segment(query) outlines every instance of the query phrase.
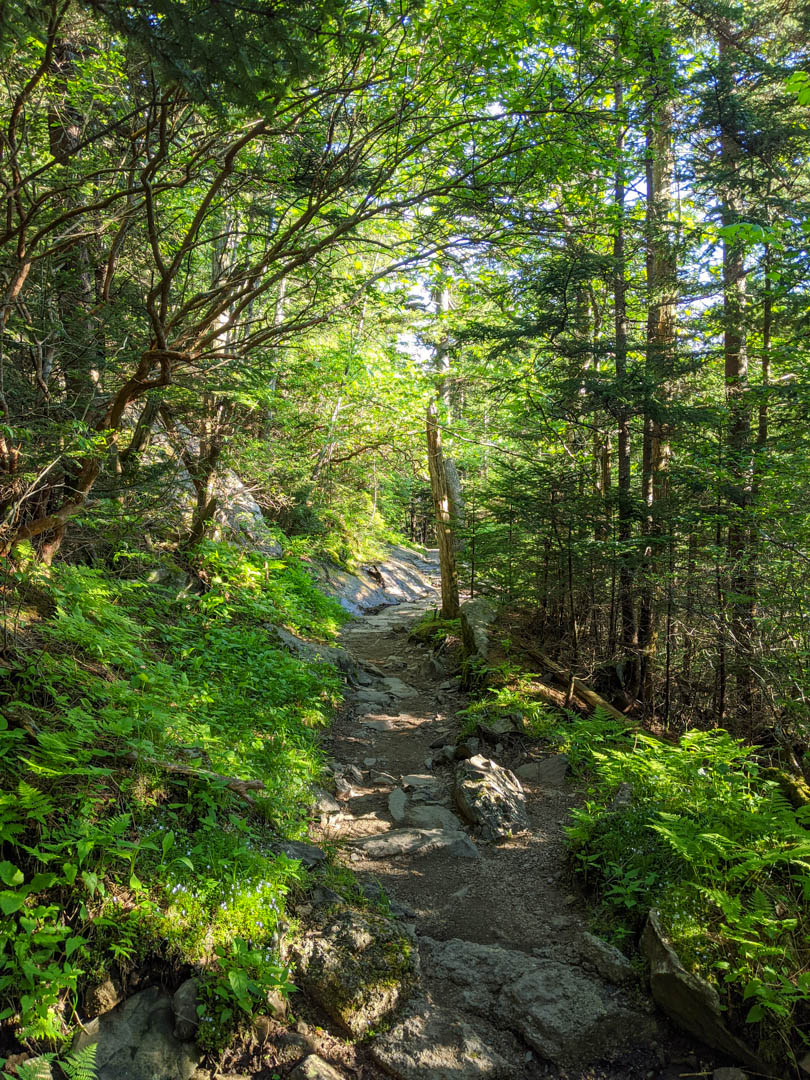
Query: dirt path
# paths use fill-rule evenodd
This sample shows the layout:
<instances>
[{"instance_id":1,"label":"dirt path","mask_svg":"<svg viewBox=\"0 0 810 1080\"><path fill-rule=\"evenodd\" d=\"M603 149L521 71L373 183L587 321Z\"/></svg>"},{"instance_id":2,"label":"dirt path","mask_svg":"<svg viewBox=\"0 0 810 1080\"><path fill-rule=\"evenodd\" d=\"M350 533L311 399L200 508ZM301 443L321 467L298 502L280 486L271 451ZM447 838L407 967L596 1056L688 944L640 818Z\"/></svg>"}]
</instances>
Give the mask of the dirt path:
<instances>
[{"instance_id":1,"label":"dirt path","mask_svg":"<svg viewBox=\"0 0 810 1080\"><path fill-rule=\"evenodd\" d=\"M421 1013L383 1039L378 1059L407 1080L496 1076L670 1080L715 1065L701 1049L672 1032L649 1004L625 961L590 936L583 905L567 873L563 825L580 796L565 779L542 786L524 783L529 829L512 839L488 844L462 823L452 798L455 763L434 761L443 744L455 745L461 723L458 714L466 703L455 679L434 668L428 648L409 639L408 632L431 604L407 603L355 620L343 632L343 644L357 662L363 682L335 727L332 753L343 812L324 835L340 844L340 858L367 884L379 883L392 900L395 912L411 923L418 940L424 996ZM480 752L512 770L521 764L521 749L483 745ZM443 1058L441 1044L446 1030L448 1050Z\"/></svg>"}]
</instances>

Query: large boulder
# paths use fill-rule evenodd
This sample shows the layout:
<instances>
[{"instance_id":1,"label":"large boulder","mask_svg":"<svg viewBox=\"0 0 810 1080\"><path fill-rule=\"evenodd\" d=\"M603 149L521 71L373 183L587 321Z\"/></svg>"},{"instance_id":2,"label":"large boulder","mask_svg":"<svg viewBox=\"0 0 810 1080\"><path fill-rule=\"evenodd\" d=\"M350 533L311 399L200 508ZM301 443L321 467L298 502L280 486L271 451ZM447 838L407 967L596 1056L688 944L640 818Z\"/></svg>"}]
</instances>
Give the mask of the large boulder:
<instances>
[{"instance_id":1,"label":"large boulder","mask_svg":"<svg viewBox=\"0 0 810 1080\"><path fill-rule=\"evenodd\" d=\"M296 981L350 1036L361 1037L369 1028L379 1027L410 994L415 984L417 956L412 941L398 922L368 911L359 911L348 907L336 912L323 911L292 949Z\"/></svg>"},{"instance_id":2,"label":"large boulder","mask_svg":"<svg viewBox=\"0 0 810 1080\"><path fill-rule=\"evenodd\" d=\"M483 838L496 842L514 835L527 829L529 824L525 804L525 796L520 782L513 773L481 755L477 755L459 763L456 770L454 788L455 802L465 819L479 829Z\"/></svg>"},{"instance_id":3,"label":"large boulder","mask_svg":"<svg viewBox=\"0 0 810 1080\"><path fill-rule=\"evenodd\" d=\"M443 1002L494 1021L515 1032L543 1058L563 1068L575 1068L608 1056L618 1056L656 1037L657 1029L653 1018L638 1011L612 986L579 968L554 959L538 958L513 950L456 939L441 942L422 938L423 964L434 980L440 980L445 994Z\"/></svg>"},{"instance_id":4,"label":"large boulder","mask_svg":"<svg viewBox=\"0 0 810 1080\"><path fill-rule=\"evenodd\" d=\"M514 1075L511 1067L498 1053L486 1044L472 1027L453 1012L422 1000L414 1003L392 1028L373 1042L371 1049L372 1059L397 1080L498 1080Z\"/></svg>"},{"instance_id":5,"label":"large boulder","mask_svg":"<svg viewBox=\"0 0 810 1080\"><path fill-rule=\"evenodd\" d=\"M677 1024L709 1046L720 1051L738 1061L762 1071L767 1071L761 1061L741 1040L728 1030L723 1018L719 996L713 987L703 979L687 971L663 933L657 913L651 909L641 939L642 949L650 964L650 984L653 998L662 1010Z\"/></svg>"},{"instance_id":6,"label":"large boulder","mask_svg":"<svg viewBox=\"0 0 810 1080\"><path fill-rule=\"evenodd\" d=\"M172 997L154 986L131 997L120 1006L92 1020L78 1033L73 1046L75 1052L92 1043L96 1044L96 1068L98 1080L190 1080L203 1058L193 1043L181 1041L174 1035L175 1019Z\"/></svg>"}]
</instances>

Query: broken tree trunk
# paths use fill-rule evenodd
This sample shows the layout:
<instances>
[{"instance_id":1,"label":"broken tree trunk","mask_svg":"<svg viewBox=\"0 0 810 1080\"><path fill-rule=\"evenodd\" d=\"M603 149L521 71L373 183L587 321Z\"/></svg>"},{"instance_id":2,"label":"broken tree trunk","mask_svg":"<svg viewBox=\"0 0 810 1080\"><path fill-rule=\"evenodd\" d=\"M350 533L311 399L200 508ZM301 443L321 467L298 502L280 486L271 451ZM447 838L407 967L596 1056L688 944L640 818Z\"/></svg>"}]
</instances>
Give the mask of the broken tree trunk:
<instances>
[{"instance_id":1,"label":"broken tree trunk","mask_svg":"<svg viewBox=\"0 0 810 1080\"><path fill-rule=\"evenodd\" d=\"M573 678L570 682L573 688L573 692L588 706L592 709L599 708L613 718L626 721L627 717L579 679ZM565 682L569 686L570 672L543 653L533 649L529 649L524 646L523 650L534 659L538 660L546 668Z\"/></svg>"},{"instance_id":2,"label":"broken tree trunk","mask_svg":"<svg viewBox=\"0 0 810 1080\"><path fill-rule=\"evenodd\" d=\"M454 539L451 521L451 511L446 470L442 450L441 436L435 402L430 402L427 413L427 436L429 468L440 559L441 579L442 617L448 619L458 618L459 613L458 578L456 564Z\"/></svg>"}]
</instances>

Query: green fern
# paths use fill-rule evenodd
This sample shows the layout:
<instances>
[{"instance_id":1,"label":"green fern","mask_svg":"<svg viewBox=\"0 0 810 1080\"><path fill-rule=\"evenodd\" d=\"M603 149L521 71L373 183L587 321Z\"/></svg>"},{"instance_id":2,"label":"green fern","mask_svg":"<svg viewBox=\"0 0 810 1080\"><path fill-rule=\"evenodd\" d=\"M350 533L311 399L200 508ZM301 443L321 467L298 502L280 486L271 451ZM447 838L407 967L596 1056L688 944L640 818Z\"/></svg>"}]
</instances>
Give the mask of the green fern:
<instances>
[{"instance_id":1,"label":"green fern","mask_svg":"<svg viewBox=\"0 0 810 1080\"><path fill-rule=\"evenodd\" d=\"M97 1044L92 1043L59 1063L68 1080L97 1080L96 1061Z\"/></svg>"},{"instance_id":2,"label":"green fern","mask_svg":"<svg viewBox=\"0 0 810 1080\"><path fill-rule=\"evenodd\" d=\"M2 1080L52 1080L51 1064L54 1059L54 1054L45 1054L21 1063L16 1066L16 1078L5 1072L2 1075ZM94 1076L89 1080L97 1080Z\"/></svg>"}]
</instances>

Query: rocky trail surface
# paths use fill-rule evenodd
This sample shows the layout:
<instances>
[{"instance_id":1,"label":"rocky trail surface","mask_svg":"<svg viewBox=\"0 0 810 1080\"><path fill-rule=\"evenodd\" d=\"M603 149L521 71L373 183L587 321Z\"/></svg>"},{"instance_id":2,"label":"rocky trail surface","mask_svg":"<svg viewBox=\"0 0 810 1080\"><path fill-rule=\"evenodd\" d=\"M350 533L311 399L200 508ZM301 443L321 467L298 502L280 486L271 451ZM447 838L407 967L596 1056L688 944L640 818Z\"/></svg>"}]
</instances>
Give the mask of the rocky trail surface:
<instances>
[{"instance_id":1,"label":"rocky trail surface","mask_svg":"<svg viewBox=\"0 0 810 1080\"><path fill-rule=\"evenodd\" d=\"M474 1080L503 1077L608 1080L709 1075L716 1064L696 1043L673 1032L651 1003L630 963L618 950L589 932L584 906L568 876L563 829L569 812L581 796L568 781L565 758L530 759L519 739L458 741L465 698L448 665L408 633L436 601L430 596L358 618L343 631L343 645L356 665L358 684L333 732L332 758L336 795L321 806L320 842L337 844L338 859L358 875L368 897L384 889L396 919L418 959L418 975L405 986L377 996L359 1020L335 1010L333 998L345 990L346 973L380 930L373 925L320 924L319 933L344 950L344 960L332 961L337 981L305 977L304 985L343 1028L373 1036L380 1016L387 1020L352 1064L363 1080L385 1075L410 1080Z\"/></svg>"}]
</instances>

